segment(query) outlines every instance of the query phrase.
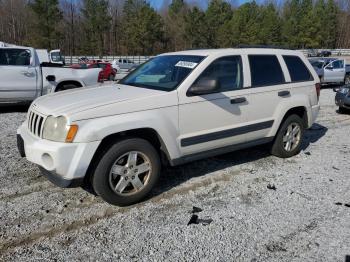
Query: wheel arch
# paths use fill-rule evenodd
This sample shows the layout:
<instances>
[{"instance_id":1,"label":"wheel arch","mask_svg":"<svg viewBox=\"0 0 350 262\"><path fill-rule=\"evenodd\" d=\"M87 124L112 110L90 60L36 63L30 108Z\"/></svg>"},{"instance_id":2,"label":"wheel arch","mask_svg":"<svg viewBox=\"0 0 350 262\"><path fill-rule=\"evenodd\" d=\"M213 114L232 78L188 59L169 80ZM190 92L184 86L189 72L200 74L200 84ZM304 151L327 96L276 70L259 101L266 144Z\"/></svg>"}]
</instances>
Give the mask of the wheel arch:
<instances>
[{"instance_id":1,"label":"wheel arch","mask_svg":"<svg viewBox=\"0 0 350 262\"><path fill-rule=\"evenodd\" d=\"M56 86L54 90L54 92L58 92L60 89L61 88L65 85L74 85L78 88L83 87L83 85L80 81L74 80L64 80L60 82L56 85Z\"/></svg>"},{"instance_id":2,"label":"wheel arch","mask_svg":"<svg viewBox=\"0 0 350 262\"><path fill-rule=\"evenodd\" d=\"M294 114L299 116L303 121L305 129L306 128L307 128L309 123L308 122L308 117L307 108L304 106L298 106L290 109L286 112L280 123L280 126L289 116Z\"/></svg>"},{"instance_id":3,"label":"wheel arch","mask_svg":"<svg viewBox=\"0 0 350 262\"><path fill-rule=\"evenodd\" d=\"M297 106L290 107L287 109L279 111L279 112L284 111L284 114L280 114L279 118L276 118L275 121L273 128L272 128L269 136L271 137L275 137L284 122L289 116L294 114L299 116L303 121L305 129L309 127L309 118L308 111L306 107L301 105L295 105Z\"/></svg>"},{"instance_id":4,"label":"wheel arch","mask_svg":"<svg viewBox=\"0 0 350 262\"><path fill-rule=\"evenodd\" d=\"M98 163L106 151L115 143L124 139L131 138L140 138L144 139L150 143L155 148L159 155L163 165L168 165L171 159L169 153L163 140L156 130L152 128L139 128L135 129L110 134L103 138L101 142L95 152L90 163L85 176L85 184L90 184L90 179Z\"/></svg>"}]
</instances>

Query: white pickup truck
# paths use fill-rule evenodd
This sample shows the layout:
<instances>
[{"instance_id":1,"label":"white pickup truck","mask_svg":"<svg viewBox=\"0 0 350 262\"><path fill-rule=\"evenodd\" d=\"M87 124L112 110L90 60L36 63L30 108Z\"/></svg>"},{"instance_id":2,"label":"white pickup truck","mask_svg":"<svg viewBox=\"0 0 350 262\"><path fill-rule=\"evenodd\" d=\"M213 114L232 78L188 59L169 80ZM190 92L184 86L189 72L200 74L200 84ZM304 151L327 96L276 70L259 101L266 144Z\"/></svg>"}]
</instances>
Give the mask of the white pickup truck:
<instances>
[{"instance_id":1,"label":"white pickup truck","mask_svg":"<svg viewBox=\"0 0 350 262\"><path fill-rule=\"evenodd\" d=\"M328 84L350 84L350 66L346 64L344 59L338 58L321 58L317 59L310 59L310 62L314 68L319 77L321 81L321 84L327 85Z\"/></svg>"},{"instance_id":2,"label":"white pickup truck","mask_svg":"<svg viewBox=\"0 0 350 262\"><path fill-rule=\"evenodd\" d=\"M101 69L96 69L80 70L68 68L64 68L62 63L52 63L52 62L46 50L37 50L31 47L24 47L7 44L0 42L0 104L28 103L32 101L36 98L43 95L54 92L81 87L90 86L98 84L99 73ZM44 58L46 53L46 58Z\"/></svg>"}]
</instances>

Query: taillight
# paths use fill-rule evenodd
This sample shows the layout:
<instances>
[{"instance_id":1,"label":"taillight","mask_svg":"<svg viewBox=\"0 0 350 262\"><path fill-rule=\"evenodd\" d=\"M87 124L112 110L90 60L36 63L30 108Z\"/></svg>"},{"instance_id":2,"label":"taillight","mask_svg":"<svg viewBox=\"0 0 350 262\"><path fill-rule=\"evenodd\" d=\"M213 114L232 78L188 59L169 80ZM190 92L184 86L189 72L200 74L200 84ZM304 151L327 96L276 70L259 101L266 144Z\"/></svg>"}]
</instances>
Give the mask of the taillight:
<instances>
[{"instance_id":1,"label":"taillight","mask_svg":"<svg viewBox=\"0 0 350 262\"><path fill-rule=\"evenodd\" d=\"M318 102L319 100L321 88L321 84L320 83L316 83L315 85L317 96Z\"/></svg>"},{"instance_id":2,"label":"taillight","mask_svg":"<svg viewBox=\"0 0 350 262\"><path fill-rule=\"evenodd\" d=\"M98 75L98 82L103 83L104 81L103 71L101 70Z\"/></svg>"}]
</instances>

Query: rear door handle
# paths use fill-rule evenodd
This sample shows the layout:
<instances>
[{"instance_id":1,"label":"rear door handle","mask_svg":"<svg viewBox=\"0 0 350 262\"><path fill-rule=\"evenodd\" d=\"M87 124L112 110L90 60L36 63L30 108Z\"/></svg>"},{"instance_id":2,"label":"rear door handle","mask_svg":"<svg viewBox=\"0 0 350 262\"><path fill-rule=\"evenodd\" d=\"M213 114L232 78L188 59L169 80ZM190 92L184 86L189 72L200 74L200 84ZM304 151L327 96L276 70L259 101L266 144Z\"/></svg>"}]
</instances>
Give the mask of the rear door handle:
<instances>
[{"instance_id":1,"label":"rear door handle","mask_svg":"<svg viewBox=\"0 0 350 262\"><path fill-rule=\"evenodd\" d=\"M291 96L290 95L290 91L280 91L279 93L278 91L278 96L283 97Z\"/></svg>"},{"instance_id":2,"label":"rear door handle","mask_svg":"<svg viewBox=\"0 0 350 262\"><path fill-rule=\"evenodd\" d=\"M247 101L245 97L241 97L237 98L231 99L231 104L236 104L243 103Z\"/></svg>"}]
</instances>

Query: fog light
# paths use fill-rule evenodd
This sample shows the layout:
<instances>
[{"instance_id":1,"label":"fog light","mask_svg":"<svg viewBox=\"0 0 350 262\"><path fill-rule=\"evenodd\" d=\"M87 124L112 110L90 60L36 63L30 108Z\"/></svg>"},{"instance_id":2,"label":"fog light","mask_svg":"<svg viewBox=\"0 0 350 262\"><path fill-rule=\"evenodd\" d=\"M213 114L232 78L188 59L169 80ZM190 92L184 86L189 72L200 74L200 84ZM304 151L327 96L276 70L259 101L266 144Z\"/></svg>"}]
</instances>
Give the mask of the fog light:
<instances>
[{"instance_id":1,"label":"fog light","mask_svg":"<svg viewBox=\"0 0 350 262\"><path fill-rule=\"evenodd\" d=\"M44 166L44 168L47 170L52 170L54 166L53 158L47 153L45 153L42 155L42 159Z\"/></svg>"}]
</instances>

